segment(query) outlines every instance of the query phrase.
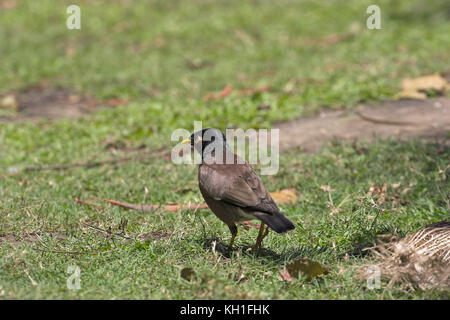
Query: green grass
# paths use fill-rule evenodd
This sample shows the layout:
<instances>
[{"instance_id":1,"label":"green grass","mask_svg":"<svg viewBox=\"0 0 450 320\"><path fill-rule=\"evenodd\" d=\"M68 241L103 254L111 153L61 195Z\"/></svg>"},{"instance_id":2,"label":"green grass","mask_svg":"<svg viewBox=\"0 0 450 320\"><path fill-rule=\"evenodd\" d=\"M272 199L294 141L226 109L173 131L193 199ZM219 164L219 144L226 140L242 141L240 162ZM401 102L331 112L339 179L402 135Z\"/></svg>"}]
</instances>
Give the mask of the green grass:
<instances>
[{"instance_id":1,"label":"green grass","mask_svg":"<svg viewBox=\"0 0 450 320\"><path fill-rule=\"evenodd\" d=\"M202 120L204 126L219 127L266 128L276 121L313 113L320 107L352 107L362 102L390 99L398 92L403 77L448 71L450 26L446 1L377 1L382 11L382 31L365 29L366 9L371 1L236 1L119 1L79 1L82 11L82 31L69 31L65 27L67 1L18 1L18 8L0 11L0 94L44 81L104 100L117 97L132 100L126 107L105 108L94 114L74 120L0 123L0 176L13 169L35 164L57 164L129 156L165 145L171 148L170 133L181 126L191 131L194 120ZM401 236L449 216L448 168L449 150L437 144L380 140L372 144L330 145L317 155L304 155L296 149L283 154L278 175L262 177L269 190L296 188L301 194L296 205L280 207L298 228L282 237L271 233L264 243L265 251L258 257L244 251L256 239L256 230L241 231L236 243L237 249L230 259L212 252L210 238L226 243L230 235L227 228L209 210L153 213L141 213L107 205L101 199L106 198L138 203L202 202L197 186L196 167L177 166L163 158L62 171L24 172L0 179L0 298L102 298L167 298L375 299L384 298L416 299L448 298L448 293L434 290L414 292L396 286L392 289L367 290L365 283L355 279L355 268L371 260L361 249L372 244L377 235L387 233ZM282 282L278 273L290 259L301 256L311 258L328 266L331 273L321 280ZM271 91L245 96L234 93L222 100L204 101L204 94L221 90L228 82L238 89L270 85ZM367 193L371 185L388 184L389 200L376 207ZM135 240L111 239L82 223L116 231L124 220L128 221L125 234ZM75 264L81 268L81 291L68 290L66 268ZM75 255L36 251L36 249L71 251L115 251L96 255ZM182 267L192 267L198 276L191 283L179 278ZM102 205L101 209L74 203L75 197ZM108 148L110 142L126 146L129 150ZM270 110L258 110L261 103L271 104ZM332 186L330 194L320 189L322 185ZM294 84L290 93L284 90L289 82ZM151 235L147 242L138 237L144 234ZM339 40L334 44L328 43L335 35ZM69 45L75 54L65 55ZM33 285L26 273L38 284Z\"/></svg>"},{"instance_id":2,"label":"green grass","mask_svg":"<svg viewBox=\"0 0 450 320\"><path fill-rule=\"evenodd\" d=\"M296 188L301 194L295 205L281 206L282 211L298 226L295 230L283 236L271 233L264 243L264 250L258 257L244 251L255 241L257 230L242 230L236 242L236 248L229 261L219 253L213 254L211 238L226 244L230 236L228 229L209 210L193 211L143 213L106 205L101 199L108 198L138 203L202 202L196 183L196 170L195 166L175 165L162 159L154 160L148 163L134 162L88 169L73 169L66 172L46 171L13 176L2 181L0 222L3 240L0 247L1 267L0 281L5 298L188 298L220 298L317 299L444 298L449 293L432 290L416 293L397 287L387 291L385 281L379 290L368 290L365 283L355 278L355 267L370 261L362 249L371 245L379 234L395 234L401 236L419 229L429 223L448 218L448 172L442 173L450 153L438 145L408 142L382 141L368 145L362 143L355 147L343 145L327 148L317 155L302 155L292 152L282 157L280 172L275 176L264 176L264 182L271 189ZM327 265L331 272L321 280L314 280L310 283L303 279L287 283L280 280L278 271L293 257L307 257ZM150 234L150 240L109 239L102 232L86 227L83 223L117 231L123 220L127 220L126 235L134 239L143 234ZM81 268L81 291L66 289L66 269L70 264ZM378 205L372 203L378 199L367 193L371 185L388 184L387 200ZM34 251L35 247L46 250L87 251L117 251L95 255L74 255ZM179 277L182 267L193 267L198 277L190 283ZM105 210L74 203L74 196L105 206ZM319 188L327 184L333 189L329 194ZM32 286L25 269L38 285ZM338 210L334 212L329 196Z\"/></svg>"}]
</instances>

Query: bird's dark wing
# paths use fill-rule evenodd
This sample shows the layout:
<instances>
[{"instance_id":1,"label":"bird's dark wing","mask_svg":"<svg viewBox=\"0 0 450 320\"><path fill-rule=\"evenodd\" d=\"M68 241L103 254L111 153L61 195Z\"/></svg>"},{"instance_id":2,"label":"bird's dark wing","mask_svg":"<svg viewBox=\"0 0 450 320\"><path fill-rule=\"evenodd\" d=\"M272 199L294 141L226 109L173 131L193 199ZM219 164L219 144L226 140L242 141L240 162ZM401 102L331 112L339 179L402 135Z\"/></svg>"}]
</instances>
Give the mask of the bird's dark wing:
<instances>
[{"instance_id":1,"label":"bird's dark wing","mask_svg":"<svg viewBox=\"0 0 450 320\"><path fill-rule=\"evenodd\" d=\"M249 164L246 161L245 164L203 164L199 166L199 182L201 186L208 194L212 198L226 202L246 209L250 211L257 211L270 214L279 213L279 209L264 186L260 178Z\"/></svg>"}]
</instances>

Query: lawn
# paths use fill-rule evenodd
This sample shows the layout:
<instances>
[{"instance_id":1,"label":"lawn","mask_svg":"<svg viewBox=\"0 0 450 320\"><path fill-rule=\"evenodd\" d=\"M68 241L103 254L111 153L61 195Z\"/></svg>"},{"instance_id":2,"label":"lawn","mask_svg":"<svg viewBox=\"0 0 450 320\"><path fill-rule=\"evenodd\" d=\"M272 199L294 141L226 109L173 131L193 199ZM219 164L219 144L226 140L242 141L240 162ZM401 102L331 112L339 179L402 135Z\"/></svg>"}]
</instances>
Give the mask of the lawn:
<instances>
[{"instance_id":1,"label":"lawn","mask_svg":"<svg viewBox=\"0 0 450 320\"><path fill-rule=\"evenodd\" d=\"M176 1L78 1L82 11L82 30L68 30L65 26L66 8L72 1L23 0L14 8L0 11L0 94L22 91L38 83L69 88L75 93L89 95L100 101L119 99L127 102L126 106L107 107L82 118L0 123L0 298L9 299L413 299L449 299L448 290L411 291L399 286L369 290L364 282L355 277L358 268L372 259L365 250L381 234L403 235L449 217L449 149L437 142L381 140L351 144L331 143L316 154L306 154L296 149L282 153L278 174L262 177L269 191L295 187L300 194L295 204L279 206L298 228L283 236L270 233L259 256L246 251L256 238L257 230L240 230L232 255L212 251L213 243L227 243L230 231L208 209L145 213L109 205L104 198L130 202L159 204L203 202L197 186L196 166L175 165L164 155L88 168L82 167L65 170L31 171L21 170L27 165L48 165L155 154L162 145L171 151L170 133L177 128L192 130L194 120L202 120L205 127L269 128L274 122L313 114L321 108L351 108L361 103L391 100L400 89L402 78L449 71L450 51L449 4L445 1L378 1L382 15L382 30L368 30L365 25L366 9L373 1ZM278 271L294 257L307 257L328 266L330 273L320 279L283 281ZM71 290L66 286L69 265L81 268L81 290ZM231 83L233 92L222 99L204 99L210 93L220 91ZM388 186L384 201L369 192L371 186ZM180 277L180 271L187 266L196 272L191 282ZM94 227L124 233L129 239L109 236ZM268 87L269 89L242 95L239 90ZM75 198L94 203L97 207L74 202ZM86 254L67 254L69 250ZM264 103L271 108L258 108Z\"/></svg>"}]
</instances>

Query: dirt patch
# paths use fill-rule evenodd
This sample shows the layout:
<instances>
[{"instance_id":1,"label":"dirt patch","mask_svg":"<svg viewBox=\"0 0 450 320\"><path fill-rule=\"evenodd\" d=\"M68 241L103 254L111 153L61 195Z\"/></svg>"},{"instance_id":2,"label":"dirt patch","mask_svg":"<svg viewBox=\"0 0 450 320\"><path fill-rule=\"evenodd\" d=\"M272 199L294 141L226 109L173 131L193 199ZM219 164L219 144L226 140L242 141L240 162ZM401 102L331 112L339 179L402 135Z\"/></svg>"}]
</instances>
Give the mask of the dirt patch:
<instances>
[{"instance_id":1,"label":"dirt patch","mask_svg":"<svg viewBox=\"0 0 450 320\"><path fill-rule=\"evenodd\" d=\"M326 111L321 112L319 116L307 118L302 118L278 124L273 127L280 129L280 150L296 147L300 147L307 152L316 152L325 142L336 140L341 141L348 140L367 139L371 140L376 137L390 137L405 138L418 136L429 137L440 137L450 130L450 99L445 97L435 98L436 99L418 100L402 100L390 102L377 106L373 105L361 106L353 110Z\"/></svg>"},{"instance_id":2,"label":"dirt patch","mask_svg":"<svg viewBox=\"0 0 450 320\"><path fill-rule=\"evenodd\" d=\"M70 89L62 87L51 87L45 84L40 84L28 88L23 91L10 93L7 95L14 97L16 106L14 112L6 115L0 115L0 121L18 121L38 119L76 118L84 114L91 113L101 106L122 105L122 101L115 99L105 102L101 102L87 95L83 95L72 92Z\"/></svg>"}]
</instances>

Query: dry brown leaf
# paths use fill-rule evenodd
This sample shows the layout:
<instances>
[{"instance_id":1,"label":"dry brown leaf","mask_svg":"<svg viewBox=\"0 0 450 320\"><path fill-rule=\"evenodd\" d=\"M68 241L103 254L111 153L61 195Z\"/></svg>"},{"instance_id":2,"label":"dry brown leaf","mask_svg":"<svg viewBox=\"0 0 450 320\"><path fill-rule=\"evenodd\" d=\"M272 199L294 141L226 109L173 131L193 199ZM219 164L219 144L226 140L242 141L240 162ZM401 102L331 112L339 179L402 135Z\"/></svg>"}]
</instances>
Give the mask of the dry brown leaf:
<instances>
[{"instance_id":1,"label":"dry brown leaf","mask_svg":"<svg viewBox=\"0 0 450 320\"><path fill-rule=\"evenodd\" d=\"M440 91L444 91L447 87L447 80L442 77L438 74L434 74L430 75L416 78L407 78L403 79L402 84L403 90L427 91L431 90Z\"/></svg>"},{"instance_id":2,"label":"dry brown leaf","mask_svg":"<svg viewBox=\"0 0 450 320\"><path fill-rule=\"evenodd\" d=\"M9 94L7 95L6 95L0 99L0 109L6 109L10 110L17 111L18 107L18 103L16 98L13 94Z\"/></svg>"},{"instance_id":3,"label":"dry brown leaf","mask_svg":"<svg viewBox=\"0 0 450 320\"><path fill-rule=\"evenodd\" d=\"M410 89L406 89L408 90L403 90L399 92L396 96L397 99L408 99L425 100L427 96L425 93Z\"/></svg>"},{"instance_id":4,"label":"dry brown leaf","mask_svg":"<svg viewBox=\"0 0 450 320\"><path fill-rule=\"evenodd\" d=\"M298 198L298 193L296 189L292 188L287 188L289 189L285 189L277 191L271 192L270 194L274 201L279 204L291 204L291 205L295 204Z\"/></svg>"},{"instance_id":5,"label":"dry brown leaf","mask_svg":"<svg viewBox=\"0 0 450 320\"><path fill-rule=\"evenodd\" d=\"M308 281L309 281L313 278L321 275L325 275L329 273L328 269L317 262L311 260L307 258L299 258L293 260L286 265L286 269L290 276L293 277L298 278L300 272L305 275Z\"/></svg>"},{"instance_id":6,"label":"dry brown leaf","mask_svg":"<svg viewBox=\"0 0 450 320\"><path fill-rule=\"evenodd\" d=\"M429 75L421 77L413 78L404 78L402 81L402 91L395 96L399 99L401 98L412 99L418 99L422 100L427 98L426 92L433 90L441 93L450 88L449 84L446 79L445 79L436 73L436 74Z\"/></svg>"}]
</instances>

